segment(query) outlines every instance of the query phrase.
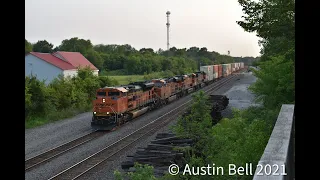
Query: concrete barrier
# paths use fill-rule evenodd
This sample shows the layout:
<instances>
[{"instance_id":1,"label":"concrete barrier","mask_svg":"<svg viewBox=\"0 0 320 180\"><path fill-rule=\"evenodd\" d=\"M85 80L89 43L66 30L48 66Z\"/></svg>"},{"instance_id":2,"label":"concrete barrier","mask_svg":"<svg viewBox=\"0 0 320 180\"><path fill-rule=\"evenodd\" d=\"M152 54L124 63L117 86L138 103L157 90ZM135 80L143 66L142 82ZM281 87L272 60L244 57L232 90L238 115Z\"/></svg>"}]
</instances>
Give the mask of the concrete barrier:
<instances>
[{"instance_id":1,"label":"concrete barrier","mask_svg":"<svg viewBox=\"0 0 320 180\"><path fill-rule=\"evenodd\" d=\"M294 121L294 105L290 104L283 104L282 106L272 133L262 156L257 166L253 180L288 180L294 179L295 175L294 174L294 152L295 148L294 141L294 128L295 130Z\"/></svg>"}]
</instances>

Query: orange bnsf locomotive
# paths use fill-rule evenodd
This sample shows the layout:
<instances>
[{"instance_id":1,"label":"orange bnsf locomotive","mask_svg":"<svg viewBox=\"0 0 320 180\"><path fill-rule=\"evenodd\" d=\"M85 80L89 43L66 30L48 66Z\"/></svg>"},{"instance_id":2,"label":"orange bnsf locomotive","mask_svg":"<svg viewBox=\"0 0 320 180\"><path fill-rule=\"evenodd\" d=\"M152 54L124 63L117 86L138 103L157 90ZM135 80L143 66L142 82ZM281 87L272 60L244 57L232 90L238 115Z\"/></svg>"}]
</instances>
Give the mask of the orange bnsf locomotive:
<instances>
[{"instance_id":1,"label":"orange bnsf locomotive","mask_svg":"<svg viewBox=\"0 0 320 180\"><path fill-rule=\"evenodd\" d=\"M204 86L205 77L206 77L204 72L199 72L189 75L182 75L164 79L154 79L150 81L131 83L127 85L116 87L109 87L99 88L96 93L96 98L93 102L93 115L91 125L93 129L104 130L111 130L129 121L134 118L154 109L162 106L174 100L192 92Z\"/></svg>"},{"instance_id":2,"label":"orange bnsf locomotive","mask_svg":"<svg viewBox=\"0 0 320 180\"><path fill-rule=\"evenodd\" d=\"M201 88L206 85L223 77L225 77L231 74L230 68L232 64L225 66L219 65L215 68L213 66L201 66L201 71L186 75L178 75L170 78L160 79L154 79L150 81L130 83L131 84L115 87L109 87L99 88L96 93L96 98L93 102L93 115L91 123L91 128L99 130L111 130L151 110L158 108Z\"/></svg>"}]
</instances>

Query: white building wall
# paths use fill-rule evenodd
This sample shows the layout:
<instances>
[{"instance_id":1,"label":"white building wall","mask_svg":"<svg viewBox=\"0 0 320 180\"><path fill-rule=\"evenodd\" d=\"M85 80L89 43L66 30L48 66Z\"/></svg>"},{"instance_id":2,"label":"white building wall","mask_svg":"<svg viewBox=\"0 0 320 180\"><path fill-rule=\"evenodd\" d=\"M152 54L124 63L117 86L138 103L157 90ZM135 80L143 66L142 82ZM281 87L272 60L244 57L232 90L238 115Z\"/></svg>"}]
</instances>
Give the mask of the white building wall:
<instances>
[{"instance_id":1,"label":"white building wall","mask_svg":"<svg viewBox=\"0 0 320 180\"><path fill-rule=\"evenodd\" d=\"M98 76L98 74L99 70L93 70L93 74L97 76Z\"/></svg>"},{"instance_id":2,"label":"white building wall","mask_svg":"<svg viewBox=\"0 0 320 180\"><path fill-rule=\"evenodd\" d=\"M72 77L77 76L78 72L78 70L76 69L72 69L74 70L65 70L64 69L63 74L65 78L69 76Z\"/></svg>"},{"instance_id":3,"label":"white building wall","mask_svg":"<svg viewBox=\"0 0 320 180\"><path fill-rule=\"evenodd\" d=\"M78 74L78 70L76 69L72 69L74 70L64 70L63 73L64 77L66 77L70 76L71 77L79 75ZM93 70L93 74L97 76L98 76L98 74L99 70Z\"/></svg>"}]
</instances>

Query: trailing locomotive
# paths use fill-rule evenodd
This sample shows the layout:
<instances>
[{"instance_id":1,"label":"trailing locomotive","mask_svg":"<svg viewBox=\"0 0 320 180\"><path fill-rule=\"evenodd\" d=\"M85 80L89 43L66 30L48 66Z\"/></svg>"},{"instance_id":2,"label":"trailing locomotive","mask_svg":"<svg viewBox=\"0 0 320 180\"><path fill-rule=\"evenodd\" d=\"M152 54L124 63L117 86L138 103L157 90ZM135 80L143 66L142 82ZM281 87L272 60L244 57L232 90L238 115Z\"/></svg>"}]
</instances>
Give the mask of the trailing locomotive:
<instances>
[{"instance_id":1,"label":"trailing locomotive","mask_svg":"<svg viewBox=\"0 0 320 180\"><path fill-rule=\"evenodd\" d=\"M147 112L165 105L175 100L202 88L206 85L223 77L230 75L232 71L230 63L230 67L221 65L201 66L200 71L186 75L178 75L173 77L162 79L154 79L150 81L138 82L131 83L127 85L115 87L109 87L99 88L96 92L96 98L93 102L93 115L91 123L91 127L94 129L103 130L111 130ZM239 64L238 70L244 68ZM237 71L235 67L233 72Z\"/></svg>"}]
</instances>

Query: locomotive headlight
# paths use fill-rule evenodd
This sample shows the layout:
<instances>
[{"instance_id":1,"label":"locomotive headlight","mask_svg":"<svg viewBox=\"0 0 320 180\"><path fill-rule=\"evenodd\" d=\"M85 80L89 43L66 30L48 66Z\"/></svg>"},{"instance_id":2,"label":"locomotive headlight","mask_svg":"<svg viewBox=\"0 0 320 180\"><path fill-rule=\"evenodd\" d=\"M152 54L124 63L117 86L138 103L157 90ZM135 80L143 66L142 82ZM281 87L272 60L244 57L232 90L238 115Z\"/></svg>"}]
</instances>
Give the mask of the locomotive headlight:
<instances>
[{"instance_id":1,"label":"locomotive headlight","mask_svg":"<svg viewBox=\"0 0 320 180\"><path fill-rule=\"evenodd\" d=\"M94 112L92 113L96 114L96 112Z\"/></svg>"},{"instance_id":2,"label":"locomotive headlight","mask_svg":"<svg viewBox=\"0 0 320 180\"><path fill-rule=\"evenodd\" d=\"M106 113L109 114L109 112Z\"/></svg>"},{"instance_id":3,"label":"locomotive headlight","mask_svg":"<svg viewBox=\"0 0 320 180\"><path fill-rule=\"evenodd\" d=\"M105 101L105 99L102 99L103 104Z\"/></svg>"}]
</instances>

